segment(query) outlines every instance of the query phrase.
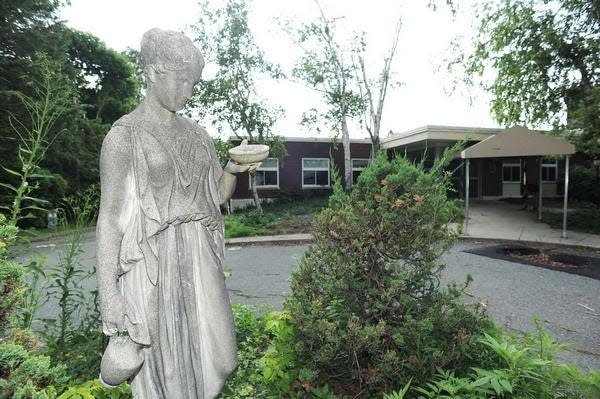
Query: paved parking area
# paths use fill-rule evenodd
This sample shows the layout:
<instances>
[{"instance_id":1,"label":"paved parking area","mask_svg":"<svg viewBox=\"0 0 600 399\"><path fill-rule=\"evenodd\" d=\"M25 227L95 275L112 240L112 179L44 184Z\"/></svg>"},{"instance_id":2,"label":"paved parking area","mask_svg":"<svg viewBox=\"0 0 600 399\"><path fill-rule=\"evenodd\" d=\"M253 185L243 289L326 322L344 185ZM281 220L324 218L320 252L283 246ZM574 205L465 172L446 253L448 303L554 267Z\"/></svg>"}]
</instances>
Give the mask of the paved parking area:
<instances>
[{"instance_id":1,"label":"paved parking area","mask_svg":"<svg viewBox=\"0 0 600 399\"><path fill-rule=\"evenodd\" d=\"M458 242L444 257L447 267L443 274L443 282L464 282L468 273L475 279L468 291L470 295L464 299L469 302L481 302L485 304L489 315L495 320L509 329L519 332L533 331L533 317L538 317L544 327L561 342L572 344L571 350L564 353L564 360L577 363L585 367L600 369L600 281L575 275L467 253L462 251L484 245L493 245L488 242L464 241ZM259 306L266 305L279 310L289 289L289 279L299 257L306 248L305 244L288 246L253 246L228 248L226 255L226 266L232 271L227 283L231 301Z\"/></svg>"},{"instance_id":2,"label":"paved parking area","mask_svg":"<svg viewBox=\"0 0 600 399\"><path fill-rule=\"evenodd\" d=\"M480 246L497 244L485 241L461 240L444 257L447 267L443 274L443 282L463 282L469 273L475 280L469 288L470 295L465 300L485 303L490 316L508 328L517 331L531 331L533 327L532 318L536 315L542 323L560 342L572 344L572 349L564 354L565 360L577 363L585 367L600 369L600 281L580 276L467 253L462 251ZM226 251L225 268L231 275L226 279L231 301L256 306L268 306L274 309L280 309L289 290L290 277L306 245L269 245L229 246ZM93 233L87 235L82 248L84 255L82 259L85 266L91 268L95 261L95 237ZM60 242L52 243L37 243L38 249L49 255L47 265L55 264L57 260L56 250L62 247ZM50 317L57 314L59 305L51 300L40 311L38 317ZM84 287L91 291L97 286L94 278L84 282Z\"/></svg>"}]
</instances>

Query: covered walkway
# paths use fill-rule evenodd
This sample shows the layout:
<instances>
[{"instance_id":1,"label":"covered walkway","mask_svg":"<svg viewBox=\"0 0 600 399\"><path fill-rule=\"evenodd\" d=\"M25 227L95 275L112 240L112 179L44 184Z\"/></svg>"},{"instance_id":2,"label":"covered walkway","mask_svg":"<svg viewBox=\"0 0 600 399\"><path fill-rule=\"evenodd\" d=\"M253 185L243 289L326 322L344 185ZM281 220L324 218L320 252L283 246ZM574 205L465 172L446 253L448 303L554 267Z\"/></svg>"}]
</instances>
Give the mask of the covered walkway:
<instances>
[{"instance_id":1,"label":"covered walkway","mask_svg":"<svg viewBox=\"0 0 600 399\"><path fill-rule=\"evenodd\" d=\"M565 170L563 199L564 203L563 210L563 228L561 236L564 240L568 237L567 222L569 167L569 156L575 153L575 146L567 141L557 137L550 137L522 126L513 126L478 143L461 151L460 157L466 160L465 193L465 222L464 229L465 233L472 234L469 215L469 206L470 200L469 195L470 173L469 169L471 159L492 158L506 158L539 157L538 196L538 219L542 221L543 199L543 165L542 158L549 156L565 156L566 163ZM520 176L518 182L527 181L524 175L522 181ZM519 173L521 173L521 161L519 161ZM488 228L495 228L491 224Z\"/></svg>"},{"instance_id":2,"label":"covered walkway","mask_svg":"<svg viewBox=\"0 0 600 399\"><path fill-rule=\"evenodd\" d=\"M600 235L576 232L567 230L567 238L561 238L562 231L558 229L553 229L545 223L538 221L534 213L523 210L521 205L500 201L472 201L469 210L468 232L463 227L463 237L468 238L499 239L519 241L552 243L600 248Z\"/></svg>"}]
</instances>

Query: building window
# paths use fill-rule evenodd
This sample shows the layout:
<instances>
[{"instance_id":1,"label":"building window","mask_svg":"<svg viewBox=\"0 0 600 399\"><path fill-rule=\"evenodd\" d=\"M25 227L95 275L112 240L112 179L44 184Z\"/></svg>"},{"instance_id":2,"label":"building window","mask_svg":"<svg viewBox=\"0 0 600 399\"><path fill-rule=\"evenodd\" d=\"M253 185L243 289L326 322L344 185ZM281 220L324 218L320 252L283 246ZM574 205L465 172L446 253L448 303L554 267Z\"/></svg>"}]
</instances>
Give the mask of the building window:
<instances>
[{"instance_id":1,"label":"building window","mask_svg":"<svg viewBox=\"0 0 600 399\"><path fill-rule=\"evenodd\" d=\"M256 170L255 174L256 178L256 184L257 188L279 188L279 160L276 158L266 158ZM251 181L250 186L251 188Z\"/></svg>"},{"instance_id":2,"label":"building window","mask_svg":"<svg viewBox=\"0 0 600 399\"><path fill-rule=\"evenodd\" d=\"M555 160L543 160L542 163L542 182L556 182L557 180L557 161Z\"/></svg>"},{"instance_id":3,"label":"building window","mask_svg":"<svg viewBox=\"0 0 600 399\"><path fill-rule=\"evenodd\" d=\"M311 188L330 187L329 159L325 158L302 158L302 188Z\"/></svg>"},{"instance_id":4,"label":"building window","mask_svg":"<svg viewBox=\"0 0 600 399\"><path fill-rule=\"evenodd\" d=\"M503 164L503 182L517 183L521 183L521 163L505 162Z\"/></svg>"},{"instance_id":5,"label":"building window","mask_svg":"<svg viewBox=\"0 0 600 399\"><path fill-rule=\"evenodd\" d=\"M369 161L369 159L353 159L351 160L352 168L352 183L355 184L359 175L366 167Z\"/></svg>"}]
</instances>

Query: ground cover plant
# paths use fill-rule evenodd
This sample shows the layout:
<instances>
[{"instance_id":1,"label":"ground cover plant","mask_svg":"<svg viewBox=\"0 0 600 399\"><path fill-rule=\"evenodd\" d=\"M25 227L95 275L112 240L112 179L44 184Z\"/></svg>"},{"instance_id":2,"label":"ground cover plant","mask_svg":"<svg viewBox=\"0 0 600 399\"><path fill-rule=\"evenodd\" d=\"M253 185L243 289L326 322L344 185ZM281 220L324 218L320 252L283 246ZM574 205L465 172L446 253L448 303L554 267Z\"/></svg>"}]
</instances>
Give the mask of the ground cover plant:
<instances>
[{"instance_id":1,"label":"ground cover plant","mask_svg":"<svg viewBox=\"0 0 600 399\"><path fill-rule=\"evenodd\" d=\"M568 213L567 228L569 230L580 232L595 234L600 234L600 210L597 205L592 205L589 207L582 207ZM555 229L562 229L563 225L563 213L551 213L545 212L542 217L542 221L546 223Z\"/></svg>"},{"instance_id":2,"label":"ground cover plant","mask_svg":"<svg viewBox=\"0 0 600 399\"><path fill-rule=\"evenodd\" d=\"M224 217L225 225L225 234L226 238L250 236L271 235L303 233L307 233L311 232L315 216L327 203L327 197L320 197L301 198L285 198L277 199L271 203L264 204L262 213L254 208L250 208L237 211Z\"/></svg>"}]
</instances>

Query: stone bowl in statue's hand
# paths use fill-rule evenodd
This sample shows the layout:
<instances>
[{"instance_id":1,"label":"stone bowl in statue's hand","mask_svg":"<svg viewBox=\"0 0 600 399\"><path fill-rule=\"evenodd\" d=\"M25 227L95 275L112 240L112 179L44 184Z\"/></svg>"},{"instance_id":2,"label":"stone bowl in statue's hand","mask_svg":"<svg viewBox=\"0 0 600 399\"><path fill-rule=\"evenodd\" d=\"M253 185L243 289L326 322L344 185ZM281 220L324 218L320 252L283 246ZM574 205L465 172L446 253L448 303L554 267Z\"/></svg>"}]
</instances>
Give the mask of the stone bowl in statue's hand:
<instances>
[{"instance_id":1,"label":"stone bowl in statue's hand","mask_svg":"<svg viewBox=\"0 0 600 399\"><path fill-rule=\"evenodd\" d=\"M241 165L245 165L258 163L262 161L268 157L270 148L266 145L256 144L247 144L247 140L243 140L240 145L229 150L229 155L232 160Z\"/></svg>"}]
</instances>

